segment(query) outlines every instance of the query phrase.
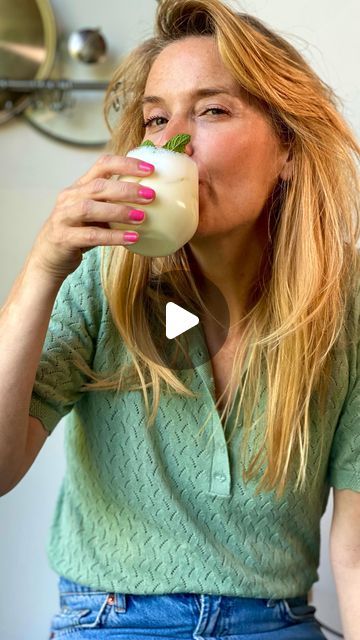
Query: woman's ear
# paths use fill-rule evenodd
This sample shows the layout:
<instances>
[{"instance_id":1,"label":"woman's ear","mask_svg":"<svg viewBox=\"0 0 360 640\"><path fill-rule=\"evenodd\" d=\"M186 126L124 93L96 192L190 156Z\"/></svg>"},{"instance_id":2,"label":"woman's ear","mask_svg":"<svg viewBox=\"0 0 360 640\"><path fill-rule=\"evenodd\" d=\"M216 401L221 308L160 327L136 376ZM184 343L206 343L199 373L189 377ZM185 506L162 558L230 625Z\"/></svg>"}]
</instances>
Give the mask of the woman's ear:
<instances>
[{"instance_id":1,"label":"woman's ear","mask_svg":"<svg viewBox=\"0 0 360 640\"><path fill-rule=\"evenodd\" d=\"M287 152L287 157L286 155L285 160L282 169L280 173L280 177L283 181L287 181L292 177L293 171L293 156L291 147L290 147Z\"/></svg>"}]
</instances>

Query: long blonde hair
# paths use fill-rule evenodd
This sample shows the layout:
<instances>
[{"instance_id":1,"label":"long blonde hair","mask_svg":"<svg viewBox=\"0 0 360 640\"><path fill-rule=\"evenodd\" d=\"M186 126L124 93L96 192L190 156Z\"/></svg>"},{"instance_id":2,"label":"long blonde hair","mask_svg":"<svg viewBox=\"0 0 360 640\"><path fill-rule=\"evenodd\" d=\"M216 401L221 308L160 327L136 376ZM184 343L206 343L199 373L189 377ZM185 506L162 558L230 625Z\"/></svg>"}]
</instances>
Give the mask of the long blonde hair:
<instances>
[{"instance_id":1,"label":"long blonde hair","mask_svg":"<svg viewBox=\"0 0 360 640\"><path fill-rule=\"evenodd\" d=\"M298 453L296 488L305 488L310 438L310 401L316 391L322 405L326 400L329 359L333 347L340 339L350 293L358 274L357 243L359 232L359 195L357 165L360 149L350 129L340 114L336 95L315 73L293 46L252 16L234 11L218 0L162 0L157 10L155 35L130 53L115 72L106 97L105 110L107 118L117 104L122 110L112 132L111 151L124 154L143 140L143 124L141 102L148 73L155 58L170 43L190 35L214 37L224 64L246 93L258 103L269 117L280 139L291 147L293 169L291 179L279 182L269 222L269 243L263 276L254 293L254 303L247 316L243 336L236 350L229 387L239 391L235 426L243 410L242 456L245 481L258 476L263 464L258 490L275 490L281 496L289 478L294 451ZM160 319L166 300L158 289L156 296L148 285L154 275L178 272L175 285L185 305L191 304L199 293L190 269L186 245L173 255L161 258L150 258L130 253L122 246L103 249L101 270L103 286L115 325L130 352L132 361L129 367L102 376L80 363L92 381L83 390L142 389L149 427L153 424L157 413L162 384L167 391L193 397L194 393L171 370L154 341L148 310ZM263 425L263 441L251 459L247 461L249 438L258 423ZM267 401L262 413L258 409L262 371L266 372ZM227 420L233 408L234 395L229 394L220 418ZM153 406L150 414L147 388L153 391ZM241 373L245 354L248 362L246 376Z\"/></svg>"}]
</instances>

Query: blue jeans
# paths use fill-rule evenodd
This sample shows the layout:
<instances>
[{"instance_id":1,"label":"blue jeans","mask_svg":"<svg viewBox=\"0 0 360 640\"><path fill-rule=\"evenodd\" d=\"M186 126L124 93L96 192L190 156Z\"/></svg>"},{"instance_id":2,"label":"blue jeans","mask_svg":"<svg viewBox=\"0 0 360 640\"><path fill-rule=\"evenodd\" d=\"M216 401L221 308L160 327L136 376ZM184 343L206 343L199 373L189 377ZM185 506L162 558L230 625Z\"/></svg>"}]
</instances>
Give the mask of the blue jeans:
<instances>
[{"instance_id":1,"label":"blue jeans","mask_svg":"<svg viewBox=\"0 0 360 640\"><path fill-rule=\"evenodd\" d=\"M307 597L279 599L245 598L202 594L182 593L159 595L136 595L98 591L59 577L60 611L52 618L49 638L67 638L71 640L156 640L173 640L177 639L190 640L320 640L326 639L314 617L315 608L307 603Z\"/></svg>"}]
</instances>

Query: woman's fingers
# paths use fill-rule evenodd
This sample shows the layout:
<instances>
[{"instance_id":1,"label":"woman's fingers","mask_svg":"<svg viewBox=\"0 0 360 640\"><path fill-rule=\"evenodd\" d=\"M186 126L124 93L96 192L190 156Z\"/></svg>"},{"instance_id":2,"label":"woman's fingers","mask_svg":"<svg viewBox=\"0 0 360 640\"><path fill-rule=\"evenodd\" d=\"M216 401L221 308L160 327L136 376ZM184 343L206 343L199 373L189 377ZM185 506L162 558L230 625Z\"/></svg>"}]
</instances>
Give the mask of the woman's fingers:
<instances>
[{"instance_id":1,"label":"woman's fingers","mask_svg":"<svg viewBox=\"0 0 360 640\"><path fill-rule=\"evenodd\" d=\"M70 228L68 228L64 238L66 247L75 250L81 247L83 252L97 246L115 246L134 243L138 239L139 235L134 229L123 230L125 231L107 228L94 227L88 226L90 227L72 228L69 234Z\"/></svg>"},{"instance_id":2,"label":"woman's fingers","mask_svg":"<svg viewBox=\"0 0 360 640\"><path fill-rule=\"evenodd\" d=\"M139 159L121 156L114 154L103 154L97 161L90 169L90 170L76 181L72 186L80 186L88 183L97 178L109 178L114 175L129 175L142 177L150 174L154 171L154 166Z\"/></svg>"},{"instance_id":3,"label":"woman's fingers","mask_svg":"<svg viewBox=\"0 0 360 640\"><path fill-rule=\"evenodd\" d=\"M103 201L122 202L131 202L144 204L148 203L154 199L156 194L153 189L145 186L140 183L120 180L114 180L102 178L96 178L90 182L79 187L70 190L67 194L71 202L76 200L81 199L85 196L95 200Z\"/></svg>"},{"instance_id":4,"label":"woman's fingers","mask_svg":"<svg viewBox=\"0 0 360 640\"><path fill-rule=\"evenodd\" d=\"M139 235L135 230L135 225L140 231L142 206L151 203L156 195L154 191L140 184L141 178L152 173L154 167L136 159L116 155L106 154L97 161L84 176L58 194L54 209L37 236L32 252L32 256L38 265L57 279L65 277L80 264L82 253L95 246L112 245L124 245L138 241ZM110 227L112 222L123 222L129 227L125 231ZM126 174L130 179L111 179ZM131 216L132 210L135 215Z\"/></svg>"},{"instance_id":5,"label":"woman's fingers","mask_svg":"<svg viewBox=\"0 0 360 640\"><path fill-rule=\"evenodd\" d=\"M87 225L91 225L95 223L106 225L106 223L115 222L125 223L130 225L142 223L146 217L146 211L129 206L120 204L114 204L107 202L98 201L90 199L83 199L78 207L70 206L62 209L62 219L65 224L70 225L78 224Z\"/></svg>"}]
</instances>

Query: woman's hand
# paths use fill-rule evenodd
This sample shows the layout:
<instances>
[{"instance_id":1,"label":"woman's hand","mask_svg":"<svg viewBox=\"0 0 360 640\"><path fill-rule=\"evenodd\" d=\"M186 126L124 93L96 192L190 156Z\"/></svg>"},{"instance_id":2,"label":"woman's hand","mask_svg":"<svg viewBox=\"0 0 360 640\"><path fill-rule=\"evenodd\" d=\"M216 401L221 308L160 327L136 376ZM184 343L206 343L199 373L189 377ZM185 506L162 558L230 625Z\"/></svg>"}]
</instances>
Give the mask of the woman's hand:
<instances>
[{"instance_id":1,"label":"woman's hand","mask_svg":"<svg viewBox=\"0 0 360 640\"><path fill-rule=\"evenodd\" d=\"M123 230L111 229L108 223L114 221L128 224L131 232L143 221L134 221L129 217L134 208L125 203L132 203L139 205L139 209L153 201L156 192L138 183L111 179L112 176L127 175L142 177L150 175L155 170L153 166L135 158L107 154L100 157L85 175L58 195L55 206L36 239L29 257L29 262L37 269L45 272L56 280L63 280L80 265L84 252L98 245L124 245L129 243Z\"/></svg>"}]
</instances>

